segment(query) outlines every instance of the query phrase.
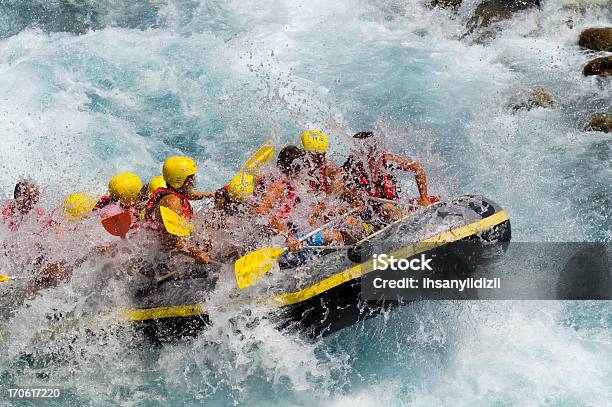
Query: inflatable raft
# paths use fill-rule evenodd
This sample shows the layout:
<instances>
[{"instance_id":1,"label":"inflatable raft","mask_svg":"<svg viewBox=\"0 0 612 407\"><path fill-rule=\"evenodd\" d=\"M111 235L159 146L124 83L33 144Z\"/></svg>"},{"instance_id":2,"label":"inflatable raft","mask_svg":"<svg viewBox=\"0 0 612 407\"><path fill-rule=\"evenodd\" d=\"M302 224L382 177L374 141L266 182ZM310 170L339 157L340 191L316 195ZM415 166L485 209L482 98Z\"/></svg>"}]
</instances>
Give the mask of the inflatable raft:
<instances>
[{"instance_id":1,"label":"inflatable raft","mask_svg":"<svg viewBox=\"0 0 612 407\"><path fill-rule=\"evenodd\" d=\"M461 196L417 210L398 221L376 232L355 246L338 249L323 249L314 253L310 251L308 261L300 263L285 262L280 268L269 273L253 287L230 294L238 310L245 307L245 298L270 305L270 317L283 329L299 329L313 336L326 335L375 315L385 307L403 302L401 298L396 301L365 301L362 297L362 280L376 273L370 257L373 251L382 250L397 256L408 258L426 253L448 262L452 267L457 259L446 256L465 242L480 242L489 245L508 243L511 237L510 221L505 211L493 201L480 196ZM206 310L207 293L214 289L219 270L209 265L201 276L169 280L134 293L134 308L122 310L124 317L141 329L150 338L156 341L167 341L196 335L212 323ZM461 255L470 262L478 261L478 254L460 249ZM233 304L229 298L228 307Z\"/></svg>"}]
</instances>

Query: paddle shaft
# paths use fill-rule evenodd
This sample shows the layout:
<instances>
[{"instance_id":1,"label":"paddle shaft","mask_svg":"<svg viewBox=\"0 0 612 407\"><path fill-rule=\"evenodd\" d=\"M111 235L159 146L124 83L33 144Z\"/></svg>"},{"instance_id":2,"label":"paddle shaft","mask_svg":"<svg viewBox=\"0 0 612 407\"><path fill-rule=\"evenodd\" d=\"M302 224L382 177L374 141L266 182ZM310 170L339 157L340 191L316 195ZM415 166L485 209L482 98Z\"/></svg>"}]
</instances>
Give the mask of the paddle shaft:
<instances>
[{"instance_id":1,"label":"paddle shaft","mask_svg":"<svg viewBox=\"0 0 612 407\"><path fill-rule=\"evenodd\" d=\"M0 283L5 282L7 282L13 280L23 280L27 278L25 277L15 277L0 275Z\"/></svg>"},{"instance_id":2,"label":"paddle shaft","mask_svg":"<svg viewBox=\"0 0 612 407\"><path fill-rule=\"evenodd\" d=\"M306 246L301 250L333 250L331 251L340 250L344 250L351 249L355 246L347 245L335 246L331 246L327 245L329 246Z\"/></svg>"},{"instance_id":3,"label":"paddle shaft","mask_svg":"<svg viewBox=\"0 0 612 407\"><path fill-rule=\"evenodd\" d=\"M410 207L414 208L418 208L422 206L421 205L417 205L406 203L396 201L387 199L374 197L368 196L367 199L375 202L384 203L389 203L397 205Z\"/></svg>"},{"instance_id":4,"label":"paddle shaft","mask_svg":"<svg viewBox=\"0 0 612 407\"><path fill-rule=\"evenodd\" d=\"M242 289L251 285L265 274L271 270L273 262L278 262L278 258L289 249L286 247L284 248L272 248L262 249L249 253L237 260L234 264L234 271L238 287ZM298 241L302 242L334 224L344 219L357 209L352 209L341 216L328 222L322 226L301 237Z\"/></svg>"},{"instance_id":5,"label":"paddle shaft","mask_svg":"<svg viewBox=\"0 0 612 407\"><path fill-rule=\"evenodd\" d=\"M348 213L343 214L343 216L330 221L318 228L312 231L299 239L297 239L301 242L302 242L333 225L340 221L345 219L348 216L355 212L357 210L354 208L347 212Z\"/></svg>"}]
</instances>

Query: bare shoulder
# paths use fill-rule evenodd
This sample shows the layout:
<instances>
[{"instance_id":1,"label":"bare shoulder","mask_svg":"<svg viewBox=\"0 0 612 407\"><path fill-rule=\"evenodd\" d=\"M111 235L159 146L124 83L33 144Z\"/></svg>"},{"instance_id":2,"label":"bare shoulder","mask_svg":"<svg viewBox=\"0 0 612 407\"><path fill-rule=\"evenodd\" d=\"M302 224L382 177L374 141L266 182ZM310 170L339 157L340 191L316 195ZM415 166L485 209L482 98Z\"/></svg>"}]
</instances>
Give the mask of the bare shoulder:
<instances>
[{"instance_id":1,"label":"bare shoulder","mask_svg":"<svg viewBox=\"0 0 612 407\"><path fill-rule=\"evenodd\" d=\"M182 211L182 203L181 199L177 196L173 194L171 194L164 196L160 201L159 206L162 206L167 207L179 213Z\"/></svg>"}]
</instances>

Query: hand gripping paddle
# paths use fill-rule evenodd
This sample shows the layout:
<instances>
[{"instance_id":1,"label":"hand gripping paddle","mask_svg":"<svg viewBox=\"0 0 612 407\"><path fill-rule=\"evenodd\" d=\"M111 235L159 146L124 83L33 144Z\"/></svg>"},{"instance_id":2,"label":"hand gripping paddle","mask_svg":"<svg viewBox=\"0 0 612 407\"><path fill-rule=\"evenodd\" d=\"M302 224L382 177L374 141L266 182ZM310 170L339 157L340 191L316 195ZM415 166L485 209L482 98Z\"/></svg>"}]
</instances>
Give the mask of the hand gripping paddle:
<instances>
[{"instance_id":1,"label":"hand gripping paddle","mask_svg":"<svg viewBox=\"0 0 612 407\"><path fill-rule=\"evenodd\" d=\"M237 285L241 289L251 286L264 275L270 271L277 262L278 258L283 255L288 248L277 248L271 247L258 250L249 253L239 259L235 262L234 269ZM298 239L302 242L344 219L356 210L352 209L340 217L325 224L319 228Z\"/></svg>"}]
</instances>

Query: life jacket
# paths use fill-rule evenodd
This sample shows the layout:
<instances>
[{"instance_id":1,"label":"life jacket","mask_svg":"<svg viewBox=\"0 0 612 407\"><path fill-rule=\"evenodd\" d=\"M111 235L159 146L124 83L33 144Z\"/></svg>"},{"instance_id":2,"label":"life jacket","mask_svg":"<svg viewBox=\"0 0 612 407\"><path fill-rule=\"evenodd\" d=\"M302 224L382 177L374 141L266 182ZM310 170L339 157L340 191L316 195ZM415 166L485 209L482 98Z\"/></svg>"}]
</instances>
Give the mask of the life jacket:
<instances>
[{"instance_id":1,"label":"life jacket","mask_svg":"<svg viewBox=\"0 0 612 407\"><path fill-rule=\"evenodd\" d=\"M130 229L131 231L135 231L139 229L141 223L140 216L137 206L133 206L129 208L130 214L131 212L132 222Z\"/></svg>"},{"instance_id":2,"label":"life jacket","mask_svg":"<svg viewBox=\"0 0 612 407\"><path fill-rule=\"evenodd\" d=\"M8 205L3 208L2 213L3 222L8 224L8 226L9 230L14 231L18 229L19 225L20 222L17 222L15 218L15 208L13 203L9 203Z\"/></svg>"},{"instance_id":3,"label":"life jacket","mask_svg":"<svg viewBox=\"0 0 612 407\"><path fill-rule=\"evenodd\" d=\"M286 219L290 214L298 201L295 187L287 178L282 181L285 186L286 195L279 208L278 213L278 219Z\"/></svg>"},{"instance_id":4,"label":"life jacket","mask_svg":"<svg viewBox=\"0 0 612 407\"><path fill-rule=\"evenodd\" d=\"M16 216L16 211L15 204L11 202L4 207L1 212L2 216L3 222L8 223L9 230L14 231L18 229L20 225L23 220L23 216ZM51 216L46 216L46 212L42 208L38 207L33 210L38 222L42 224L43 227L41 231L52 224L52 220ZM26 216L30 214L24 215Z\"/></svg>"},{"instance_id":5,"label":"life jacket","mask_svg":"<svg viewBox=\"0 0 612 407\"><path fill-rule=\"evenodd\" d=\"M354 158L350 157L345 164L345 168L349 166L348 171L353 177L353 182L357 188L365 192L372 197L381 198L391 200L399 200L400 191L393 175L386 171L386 166L384 154L379 159L380 162L377 165L378 169L383 169L382 173L374 175L375 180L372 180L361 162L355 162Z\"/></svg>"},{"instance_id":6,"label":"life jacket","mask_svg":"<svg viewBox=\"0 0 612 407\"><path fill-rule=\"evenodd\" d=\"M329 188L329 181L326 172L326 160L327 159L323 158L319 172L319 176L317 177L313 174L311 175L313 179L309 180L309 184L311 191L316 192L326 192Z\"/></svg>"},{"instance_id":7,"label":"life jacket","mask_svg":"<svg viewBox=\"0 0 612 407\"><path fill-rule=\"evenodd\" d=\"M181 199L182 205L182 217L189 220L192 216L192 208L187 197L173 190L166 188L157 188L151 195L145 209L144 218L148 225L154 230L160 229L160 221L154 218L154 209L158 202L164 197L168 195L174 195Z\"/></svg>"},{"instance_id":8,"label":"life jacket","mask_svg":"<svg viewBox=\"0 0 612 407\"><path fill-rule=\"evenodd\" d=\"M104 196L103 196L97 201L92 210L92 211L96 211L101 209L112 203L114 203L113 202L110 197L111 196L106 195Z\"/></svg>"}]
</instances>

